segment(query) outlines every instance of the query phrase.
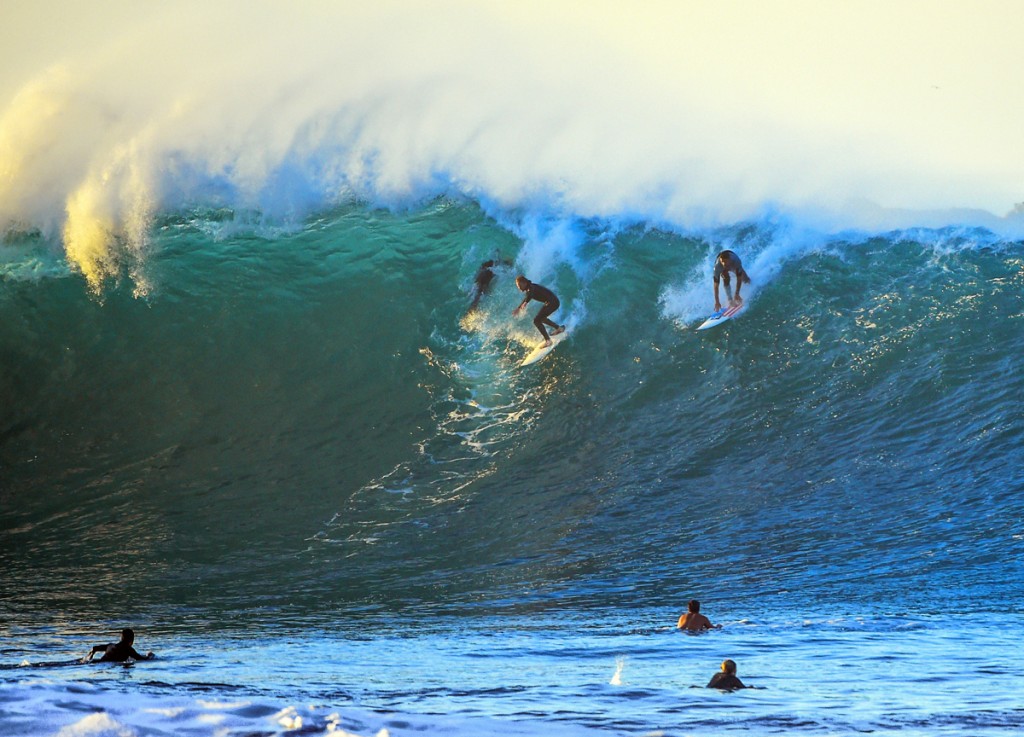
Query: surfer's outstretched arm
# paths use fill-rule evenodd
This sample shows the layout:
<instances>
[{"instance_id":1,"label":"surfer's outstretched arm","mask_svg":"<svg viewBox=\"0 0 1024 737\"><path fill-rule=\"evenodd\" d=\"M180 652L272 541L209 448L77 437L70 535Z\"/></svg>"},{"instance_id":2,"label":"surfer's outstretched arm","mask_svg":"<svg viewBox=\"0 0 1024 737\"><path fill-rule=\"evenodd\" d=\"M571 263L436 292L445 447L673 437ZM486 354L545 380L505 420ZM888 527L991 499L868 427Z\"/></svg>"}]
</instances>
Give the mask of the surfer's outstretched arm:
<instances>
[{"instance_id":1,"label":"surfer's outstretched arm","mask_svg":"<svg viewBox=\"0 0 1024 737\"><path fill-rule=\"evenodd\" d=\"M95 653L100 652L105 652L108 646L105 644L103 645L98 645L93 647L86 656L83 656L79 662L84 663L90 662L95 654Z\"/></svg>"}]
</instances>

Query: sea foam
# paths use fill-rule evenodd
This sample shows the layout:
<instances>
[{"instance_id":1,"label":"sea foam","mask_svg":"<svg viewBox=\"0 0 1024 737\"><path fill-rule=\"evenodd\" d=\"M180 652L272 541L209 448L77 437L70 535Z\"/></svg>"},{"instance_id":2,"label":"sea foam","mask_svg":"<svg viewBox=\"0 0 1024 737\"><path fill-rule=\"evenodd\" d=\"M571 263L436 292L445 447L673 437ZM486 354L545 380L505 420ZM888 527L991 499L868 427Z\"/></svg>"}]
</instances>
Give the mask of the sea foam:
<instances>
[{"instance_id":1,"label":"sea foam","mask_svg":"<svg viewBox=\"0 0 1024 737\"><path fill-rule=\"evenodd\" d=\"M1013 76L1020 63L1018 14L996 3L931 9L925 19L904 7L838 9L807 2L752 9L746 4L691 5L591 3L584 14L571 3L480 4L451 0L422 7L403 3L326 3L286 9L274 3L186 4L121 13L118 1L100 7L83 42L80 16L26 9L9 15L10 34L28 34L45 21L48 41L22 55L0 79L0 163L0 227L8 231L36 230L61 245L92 286L145 258L154 215L199 206L254 212L271 221L294 221L351 197L398 208L441 194L464 195L506 211L533 210L566 216L617 218L682 228L712 227L756 216L766 205L816 218L826 227L978 224L1019 235L1021 219L1001 217L1023 198L1019 182L1024 153L1018 143L1024 94Z\"/></svg>"}]
</instances>

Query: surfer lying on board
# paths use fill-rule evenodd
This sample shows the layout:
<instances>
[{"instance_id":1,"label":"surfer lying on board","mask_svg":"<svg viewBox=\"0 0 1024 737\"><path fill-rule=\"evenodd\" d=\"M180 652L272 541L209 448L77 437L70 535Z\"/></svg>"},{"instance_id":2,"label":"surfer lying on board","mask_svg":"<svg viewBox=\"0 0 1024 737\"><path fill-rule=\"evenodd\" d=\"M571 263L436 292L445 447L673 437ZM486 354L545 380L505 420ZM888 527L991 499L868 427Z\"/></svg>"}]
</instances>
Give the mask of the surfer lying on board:
<instances>
[{"instance_id":1,"label":"surfer lying on board","mask_svg":"<svg viewBox=\"0 0 1024 737\"><path fill-rule=\"evenodd\" d=\"M104 652L99 662L124 662L131 658L138 660L146 660L155 658L154 653L150 652L144 656L137 652L133 647L135 634L132 629L127 628L122 630L120 642L93 646L87 656L83 657L81 662L86 663L91 661L95 653Z\"/></svg>"},{"instance_id":2,"label":"surfer lying on board","mask_svg":"<svg viewBox=\"0 0 1024 737\"><path fill-rule=\"evenodd\" d=\"M721 665L721 671L714 675L706 687L724 690L733 690L747 688L736 675L737 665L732 659L725 659Z\"/></svg>"},{"instance_id":3,"label":"surfer lying on board","mask_svg":"<svg viewBox=\"0 0 1024 737\"><path fill-rule=\"evenodd\" d=\"M678 621L677 628L692 632L699 632L707 629L711 629L715 628L707 617L700 613L700 601L691 599L688 603L688 612L683 614Z\"/></svg>"},{"instance_id":4,"label":"surfer lying on board","mask_svg":"<svg viewBox=\"0 0 1024 737\"><path fill-rule=\"evenodd\" d=\"M720 278L724 283L726 293L730 306L741 303L740 291L743 283L750 283L750 278L743 268L741 261L737 255L731 250L723 250L716 258L713 277L714 283L715 312L722 309L719 297L719 284ZM730 276L729 271L735 272L737 277L735 299L731 293Z\"/></svg>"},{"instance_id":5,"label":"surfer lying on board","mask_svg":"<svg viewBox=\"0 0 1024 737\"><path fill-rule=\"evenodd\" d=\"M536 300L543 303L543 307L538 312L533 322L544 338L543 348L551 346L552 342L546 330L545 325L553 327L552 335L557 335L565 330L564 325L559 325L550 320L549 316L559 308L560 302L556 295L550 290L540 285L532 283L523 274L516 277L516 285L525 295L524 299L513 312L513 316L518 316L530 300Z\"/></svg>"},{"instance_id":6,"label":"surfer lying on board","mask_svg":"<svg viewBox=\"0 0 1024 737\"><path fill-rule=\"evenodd\" d=\"M496 259L483 262L476 274L474 278L474 296L469 310L472 311L476 309L483 295L490 291L490 287L495 275L492 269L500 265L511 266L512 262L506 259Z\"/></svg>"}]
</instances>

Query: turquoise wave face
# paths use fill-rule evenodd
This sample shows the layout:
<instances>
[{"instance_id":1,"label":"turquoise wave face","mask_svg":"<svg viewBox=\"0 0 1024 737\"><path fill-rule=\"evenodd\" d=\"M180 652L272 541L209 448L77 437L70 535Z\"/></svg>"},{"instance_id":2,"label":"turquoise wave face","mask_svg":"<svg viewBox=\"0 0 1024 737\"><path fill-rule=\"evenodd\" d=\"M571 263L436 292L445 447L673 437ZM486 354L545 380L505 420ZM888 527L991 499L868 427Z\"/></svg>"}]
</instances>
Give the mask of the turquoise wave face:
<instances>
[{"instance_id":1,"label":"turquoise wave face","mask_svg":"<svg viewBox=\"0 0 1024 737\"><path fill-rule=\"evenodd\" d=\"M926 231L877 237L823 237L775 220L682 236L642 226L489 214L474 203L445 201L399 214L350 205L287 232L242 227L228 214L168 218L155 224L149 250L96 292L31 237L5 247L8 265L0 297L2 518L4 579L20 581L9 615L28 619L57 607L85 618L120 600L130 609L168 601L220 611L222 622L245 617L252 597L297 617L317 617L339 606L396 609L429 604L440 609L632 606L713 585L730 596L799 609L870 600L881 607L941 610L953 591L999 606L1020 599L1020 576L1009 575L1020 507L1020 423L1022 247L978 232ZM570 338L542 363L522 371L517 363L539 339L529 317L514 318L518 272L557 291ZM712 308L711 261L722 247L737 251L752 277L744 316L705 334L693 329ZM467 313L480 263L507 257L475 313Z\"/></svg>"}]
</instances>

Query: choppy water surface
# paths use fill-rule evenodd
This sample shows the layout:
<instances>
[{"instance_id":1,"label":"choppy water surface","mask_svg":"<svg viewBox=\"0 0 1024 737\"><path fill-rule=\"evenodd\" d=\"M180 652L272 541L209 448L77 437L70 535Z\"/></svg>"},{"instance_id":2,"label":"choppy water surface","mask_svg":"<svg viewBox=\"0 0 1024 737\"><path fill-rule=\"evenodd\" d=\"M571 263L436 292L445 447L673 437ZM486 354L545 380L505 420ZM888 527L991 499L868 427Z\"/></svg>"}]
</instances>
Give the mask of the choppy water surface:
<instances>
[{"instance_id":1,"label":"choppy water surface","mask_svg":"<svg viewBox=\"0 0 1024 737\"><path fill-rule=\"evenodd\" d=\"M955 617L889 617L788 620L767 617L725 622L723 629L700 636L684 635L651 620L658 612L643 612L641 626L627 618L592 617L476 618L467 623L374 622L372 626L332 632L208 638L183 633L146 639L160 649L160 660L125 666L38 665L3 671L3 719L8 734L34 734L71 724L69 733L224 734L325 733L336 728L368 735L385 728L391 734L791 734L1012 734L1021 728L1024 717L1018 696L1024 675L1013 651L1019 617L976 616L968 627L955 623ZM723 657L736 659L748 691L723 693L703 688ZM32 660L53 651L49 645L9 649L4 655Z\"/></svg>"}]
</instances>

